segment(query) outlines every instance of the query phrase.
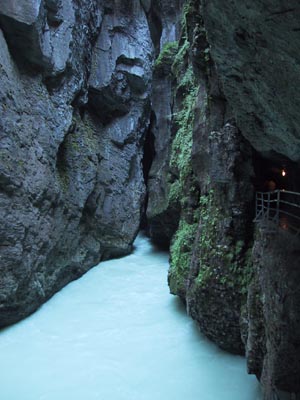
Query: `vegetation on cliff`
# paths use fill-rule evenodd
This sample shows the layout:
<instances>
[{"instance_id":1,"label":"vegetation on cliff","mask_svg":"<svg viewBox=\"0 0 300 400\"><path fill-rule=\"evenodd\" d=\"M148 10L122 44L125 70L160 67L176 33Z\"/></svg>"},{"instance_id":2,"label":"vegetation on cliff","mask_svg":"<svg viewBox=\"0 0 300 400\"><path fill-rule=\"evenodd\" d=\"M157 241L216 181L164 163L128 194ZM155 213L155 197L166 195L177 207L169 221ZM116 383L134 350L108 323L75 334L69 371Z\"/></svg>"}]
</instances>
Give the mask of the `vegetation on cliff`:
<instances>
[{"instance_id":1,"label":"vegetation on cliff","mask_svg":"<svg viewBox=\"0 0 300 400\"><path fill-rule=\"evenodd\" d=\"M171 245L171 258L169 274L168 278L171 292L185 298L185 292L186 282L192 251L192 247L198 224L197 200L199 196L192 170L192 155L193 133L195 113L195 105L199 89L199 86L192 65L189 59L189 53L190 43L188 37L188 31L187 20L189 13L193 13L192 1L185 6L182 21L182 37L179 44L172 43L166 44L156 62L160 70L167 70L174 82L174 96L176 107L172 116L176 132L172 143L169 163L170 175L169 183L170 181L168 200L169 204L179 202L181 210L179 226Z\"/></svg>"},{"instance_id":2,"label":"vegetation on cliff","mask_svg":"<svg viewBox=\"0 0 300 400\"><path fill-rule=\"evenodd\" d=\"M179 226L173 238L170 249L170 266L168 278L171 293L178 295L186 302L189 312L199 323L205 334L222 347L235 353L243 353L239 321L241 305L245 302L249 283L252 276L252 266L249 250L249 237L245 235L245 226L241 226L234 215L233 209L240 206L239 191L242 187L235 176L235 166L244 150L238 131L234 125L214 125L212 110L223 107L216 95L216 89L212 89L213 83L213 66L204 26L195 1L188 1L184 7L182 25L182 36L171 67L172 77L176 83L174 94L176 106L173 119L176 130L172 144L169 164L171 173L169 196L170 201L176 199L181 207ZM195 164L193 152L195 148L199 154ZM229 184L236 187L236 192L229 188ZM244 190L248 194L246 183ZM229 155L224 158L224 152Z\"/></svg>"}]
</instances>

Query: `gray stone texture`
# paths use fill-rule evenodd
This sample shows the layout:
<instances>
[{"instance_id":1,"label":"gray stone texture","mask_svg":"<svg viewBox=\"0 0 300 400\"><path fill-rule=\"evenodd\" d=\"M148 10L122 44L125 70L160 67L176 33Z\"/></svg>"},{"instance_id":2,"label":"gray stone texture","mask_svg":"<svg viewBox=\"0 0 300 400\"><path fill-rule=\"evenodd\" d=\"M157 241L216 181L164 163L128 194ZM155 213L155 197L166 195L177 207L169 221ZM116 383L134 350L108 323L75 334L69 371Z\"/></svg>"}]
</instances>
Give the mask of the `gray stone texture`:
<instances>
[{"instance_id":1,"label":"gray stone texture","mask_svg":"<svg viewBox=\"0 0 300 400\"><path fill-rule=\"evenodd\" d=\"M37 20L39 13L41 4L41 0L14 0L10 1L2 0L1 3L1 14L11 18L14 20L27 25L31 25Z\"/></svg>"},{"instance_id":2,"label":"gray stone texture","mask_svg":"<svg viewBox=\"0 0 300 400\"><path fill-rule=\"evenodd\" d=\"M151 76L152 43L149 38L148 25L144 12L138 1L132 1L124 7L119 0L104 6L97 0L65 1L49 0L42 2L1 2L6 6L0 9L1 42L0 49L0 296L0 327L11 324L32 312L65 284L78 277L102 259L127 254L138 231L145 193L142 168L142 155L144 135L149 123L149 99ZM129 94L125 112L105 118L106 110L95 107L91 93L107 86L110 90L117 109L123 106L124 92ZM106 34L111 38L107 45L107 57L98 51L98 44ZM133 26L129 36L120 32L129 26ZM115 85L116 77L120 77L121 85ZM135 36L125 43L124 37ZM97 85L91 85L97 75ZM112 19L112 9L117 11ZM105 80L100 74L105 71Z\"/></svg>"},{"instance_id":3,"label":"gray stone texture","mask_svg":"<svg viewBox=\"0 0 300 400\"><path fill-rule=\"evenodd\" d=\"M212 193L213 207L219 211L215 214L208 214L209 227L203 228L203 222L200 217L197 236L194 244L186 292L187 311L199 324L202 331L212 340L222 348L233 353L244 354L244 346L241 339L240 320L240 312L243 301L241 278L246 263L245 259L251 233L251 209L253 193L250 180L252 170L251 161L251 149L235 126L228 122L217 130L207 131L207 124L195 125L194 156L194 169L203 194ZM204 234L211 241L209 255L203 259L199 236ZM209 278L203 280L201 285L196 278L209 266ZM202 233L203 229L210 230L214 233Z\"/></svg>"},{"instance_id":4,"label":"gray stone texture","mask_svg":"<svg viewBox=\"0 0 300 400\"><path fill-rule=\"evenodd\" d=\"M0 10L0 20L4 30L6 32L9 45L19 62L28 62L38 67L43 70L45 75L53 76L63 73L66 68L67 61L70 59L73 38L72 34L75 23L75 8L71 0L59 1L61 0L49 0L43 2L39 1L25 2L27 1L16 2L4 1L3 9Z\"/></svg>"},{"instance_id":5,"label":"gray stone texture","mask_svg":"<svg viewBox=\"0 0 300 400\"><path fill-rule=\"evenodd\" d=\"M94 110L105 123L109 122L116 115L124 115L128 113L134 101L144 104L149 95L149 87L152 69L153 47L147 20L144 10L138 1L134 1L127 3L120 1L106 2L105 6L109 9L103 19L100 34L97 39L92 58L91 74L89 80L89 100Z\"/></svg>"},{"instance_id":6,"label":"gray stone texture","mask_svg":"<svg viewBox=\"0 0 300 400\"><path fill-rule=\"evenodd\" d=\"M148 228L150 236L155 242L168 245L177 228L180 214L180 205L170 202L170 175L171 171L169 165L172 141L174 137L172 133L172 127L173 123L172 118L174 102L174 87L170 77L154 77L153 81L152 104L152 109L155 116L151 127L155 140L155 155L149 175L148 184L148 193L149 197L147 211Z\"/></svg>"},{"instance_id":7,"label":"gray stone texture","mask_svg":"<svg viewBox=\"0 0 300 400\"><path fill-rule=\"evenodd\" d=\"M300 246L299 239L294 236L287 231L281 230L275 233L269 233L273 225L259 224L257 231L253 251L255 277L249 289L246 318L248 323L248 333L246 337L246 344L248 368L249 372L257 375L263 385L266 399L275 399L283 400L293 398L298 399L300 391L299 377L300 373L300 351L299 347L300 327L299 317L300 297L299 287L300 283L299 264L299 250Z\"/></svg>"},{"instance_id":8,"label":"gray stone texture","mask_svg":"<svg viewBox=\"0 0 300 400\"><path fill-rule=\"evenodd\" d=\"M149 197L148 201L147 214L148 226L150 237L156 242L164 245L168 245L177 228L180 215L180 206L169 201L170 177L171 171L169 165L172 142L174 138L174 127L173 114L176 108L174 93L175 93L177 83L172 75L168 73L163 75L159 74L154 74L153 83L153 88L151 98L152 102L153 122L151 128L155 141L155 155L149 175L148 185L148 193ZM179 0L172 3L168 1L154 2L153 9L160 17L161 29L160 36L156 46L161 50L165 44L179 40L181 29L181 21L183 1ZM150 14L148 17L150 24L155 24Z\"/></svg>"},{"instance_id":9,"label":"gray stone texture","mask_svg":"<svg viewBox=\"0 0 300 400\"><path fill-rule=\"evenodd\" d=\"M275 153L283 155L296 162L300 162L300 135L299 131L300 119L300 96L299 92L300 80L299 68L300 58L299 50L300 46L299 24L300 18L300 5L298 0L252 0L242 1L202 0L204 20L212 53L225 95L234 113L239 128L255 149L269 157Z\"/></svg>"},{"instance_id":10,"label":"gray stone texture","mask_svg":"<svg viewBox=\"0 0 300 400\"><path fill-rule=\"evenodd\" d=\"M298 87L300 83L299 60L300 37L299 32L300 6L298 1L279 1L260 0L239 2L235 1L202 0L203 17L212 58L215 63L218 76L230 110L242 134L261 156L265 157L272 166L272 160L281 160L281 163L294 161L291 186L299 192L299 178L297 174L300 158L299 112L300 100ZM299 273L299 242L288 233L279 230L272 235L265 234L257 235L254 243L252 259L254 267L254 276L248 292L247 306L243 308L241 315L241 329L246 351L249 372L254 374L261 380L265 400L299 399L299 356L298 345L300 336L299 323Z\"/></svg>"},{"instance_id":11,"label":"gray stone texture","mask_svg":"<svg viewBox=\"0 0 300 400\"><path fill-rule=\"evenodd\" d=\"M13 323L33 312L54 293L103 259L128 253L139 228L141 213L146 199L142 164L144 137L149 128L155 139L155 155L148 180L149 200L147 213L151 237L159 243L169 243L178 225L180 206L169 203L169 185L174 173L168 165L176 126L173 117L180 108L180 98L174 99L177 84L169 74L154 77L152 91L152 61L164 44L180 39L180 23L183 0L107 0L2 0L0 6L0 327ZM300 163L300 99L299 90L300 6L298 0L247 0L243 1L191 0L194 9L201 10L201 24L195 25L194 14L188 18L188 34L191 47L187 53L200 85L195 114L192 169L193 184L203 196L212 190L221 214L214 239L219 246L233 250L239 241L241 249L234 259L239 268L245 263L246 253L253 237L252 148L268 160L281 158ZM206 334L221 347L236 353L246 352L249 372L254 374L262 381L266 400L299 399L299 243L283 231L274 237L256 235L252 256L254 275L245 301L225 259L212 250L209 261L211 275L205 285L198 285L196 279L202 267L199 243L202 227L200 220L193 248L184 298L188 311ZM193 220L199 199L187 198L185 203ZM299 190L299 180L295 172L294 187Z\"/></svg>"}]
</instances>

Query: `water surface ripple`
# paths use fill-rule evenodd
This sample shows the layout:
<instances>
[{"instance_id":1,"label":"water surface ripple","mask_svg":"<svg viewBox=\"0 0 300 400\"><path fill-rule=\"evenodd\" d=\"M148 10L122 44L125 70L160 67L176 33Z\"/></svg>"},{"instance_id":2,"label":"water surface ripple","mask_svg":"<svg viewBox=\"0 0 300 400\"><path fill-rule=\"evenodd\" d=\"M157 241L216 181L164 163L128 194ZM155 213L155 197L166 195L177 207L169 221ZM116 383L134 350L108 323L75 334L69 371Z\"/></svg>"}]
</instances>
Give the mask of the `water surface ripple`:
<instances>
[{"instance_id":1,"label":"water surface ripple","mask_svg":"<svg viewBox=\"0 0 300 400\"><path fill-rule=\"evenodd\" d=\"M247 375L244 358L223 353L200 334L196 325L186 314L179 300L169 294L166 280L168 265L168 254L155 250L146 238L139 236L136 241L136 248L133 254L124 258L104 262L91 270L79 280L71 283L44 305L32 316L0 333L0 400L256 400L261 399L256 378Z\"/></svg>"}]
</instances>

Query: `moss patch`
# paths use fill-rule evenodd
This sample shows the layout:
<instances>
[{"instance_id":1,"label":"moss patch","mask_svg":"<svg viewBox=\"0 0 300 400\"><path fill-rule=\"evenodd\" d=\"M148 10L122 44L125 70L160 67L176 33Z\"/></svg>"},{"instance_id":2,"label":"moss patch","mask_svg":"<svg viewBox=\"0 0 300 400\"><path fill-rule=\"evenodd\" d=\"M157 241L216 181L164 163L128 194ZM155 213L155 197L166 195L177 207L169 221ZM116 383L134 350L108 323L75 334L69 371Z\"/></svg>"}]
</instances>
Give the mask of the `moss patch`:
<instances>
[{"instance_id":1,"label":"moss patch","mask_svg":"<svg viewBox=\"0 0 300 400\"><path fill-rule=\"evenodd\" d=\"M214 191L210 190L208 194L201 196L200 201L200 218L201 230L199 247L200 249L199 272L195 282L197 286L207 286L212 278L216 283L230 288L243 295L247 293L247 289L252 278L252 271L251 252L243 240L236 241L228 235L220 238L220 232L223 232L222 226L226 217L218 203L217 197Z\"/></svg>"},{"instance_id":2,"label":"moss patch","mask_svg":"<svg viewBox=\"0 0 300 400\"><path fill-rule=\"evenodd\" d=\"M191 154L193 141L194 109L199 88L196 83L194 75L191 67L189 67L183 77L178 89L183 91L183 97L181 110L174 116L178 127L176 135L172 144L170 163L171 168L175 168L178 172L179 178L179 184L176 184L177 191L184 192L186 180L192 173L191 158Z\"/></svg>"},{"instance_id":3,"label":"moss patch","mask_svg":"<svg viewBox=\"0 0 300 400\"><path fill-rule=\"evenodd\" d=\"M198 225L199 216L190 200L196 197L198 193L193 175L192 164L192 153L195 106L199 88L192 66L193 65L189 65L188 54L190 46L187 33L187 15L190 10L188 3L184 10L182 22L183 36L179 47L174 59L171 69L174 78L177 82L177 86L175 91L178 107L178 111L172 115L176 129L176 134L172 143L170 160L169 164L171 170L176 178L171 184L169 194L170 201L178 201L181 206L181 211L179 227L173 239L170 250L171 256L170 261L169 280L169 284L171 292L185 298L186 282L189 272L193 246Z\"/></svg>"},{"instance_id":4,"label":"moss patch","mask_svg":"<svg viewBox=\"0 0 300 400\"><path fill-rule=\"evenodd\" d=\"M161 51L154 64L154 74L161 76L171 75L171 70L174 60L175 57L178 51L178 43L179 42L175 41L173 42L169 42L164 45Z\"/></svg>"},{"instance_id":5,"label":"moss patch","mask_svg":"<svg viewBox=\"0 0 300 400\"><path fill-rule=\"evenodd\" d=\"M169 274L168 278L171 293L176 294L183 298L185 297L186 281L188 276L193 244L197 229L197 223L192 224L188 224L185 220L181 220L177 231L174 237L170 250L171 254Z\"/></svg>"}]
</instances>

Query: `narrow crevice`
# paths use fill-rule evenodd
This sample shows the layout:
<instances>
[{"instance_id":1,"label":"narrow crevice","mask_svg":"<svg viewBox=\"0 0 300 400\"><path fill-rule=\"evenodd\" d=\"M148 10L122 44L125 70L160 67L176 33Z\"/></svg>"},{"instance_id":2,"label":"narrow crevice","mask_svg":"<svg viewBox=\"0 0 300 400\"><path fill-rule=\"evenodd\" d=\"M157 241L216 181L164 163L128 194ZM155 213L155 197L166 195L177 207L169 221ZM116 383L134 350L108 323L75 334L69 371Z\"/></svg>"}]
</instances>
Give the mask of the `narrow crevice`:
<instances>
[{"instance_id":1,"label":"narrow crevice","mask_svg":"<svg viewBox=\"0 0 300 400\"><path fill-rule=\"evenodd\" d=\"M63 190L63 191L67 191L70 182L69 173L68 154L67 143L67 139L68 135L66 135L63 141L60 145L57 152L56 164L56 168L58 175L60 184Z\"/></svg>"},{"instance_id":2,"label":"narrow crevice","mask_svg":"<svg viewBox=\"0 0 300 400\"><path fill-rule=\"evenodd\" d=\"M149 175L151 168L155 155L155 137L153 131L156 124L156 117L154 112L152 110L150 117L150 123L148 131L146 133L144 144L142 164L143 168L143 174L144 180L146 187L146 193L141 220L141 229L147 230L148 224L146 214L148 203L148 181Z\"/></svg>"},{"instance_id":3,"label":"narrow crevice","mask_svg":"<svg viewBox=\"0 0 300 400\"><path fill-rule=\"evenodd\" d=\"M155 9L152 7L147 15L149 29L151 37L154 46L155 52L155 54L157 57L160 51L160 41L162 33L163 27L162 28L162 23L159 11Z\"/></svg>"}]
</instances>

